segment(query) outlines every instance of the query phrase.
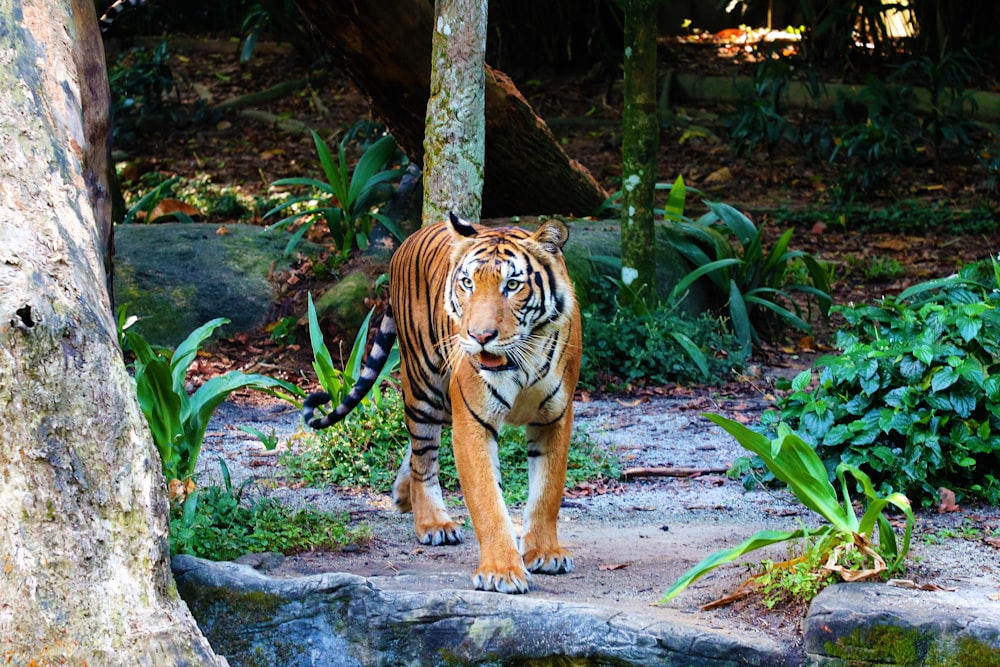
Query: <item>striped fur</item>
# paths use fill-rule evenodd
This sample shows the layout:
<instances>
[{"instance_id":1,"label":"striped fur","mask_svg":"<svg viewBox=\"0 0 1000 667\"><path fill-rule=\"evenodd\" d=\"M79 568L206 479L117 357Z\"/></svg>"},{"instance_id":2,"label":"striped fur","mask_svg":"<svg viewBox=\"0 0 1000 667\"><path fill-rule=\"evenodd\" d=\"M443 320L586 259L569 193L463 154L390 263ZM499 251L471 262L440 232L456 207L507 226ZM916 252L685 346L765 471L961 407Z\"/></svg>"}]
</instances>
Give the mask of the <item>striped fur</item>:
<instances>
[{"instance_id":1,"label":"striped fur","mask_svg":"<svg viewBox=\"0 0 1000 667\"><path fill-rule=\"evenodd\" d=\"M101 33L106 33L110 28L119 15L128 10L134 8L146 6L147 0L115 0L105 11L99 18L99 25Z\"/></svg>"},{"instance_id":2,"label":"striped fur","mask_svg":"<svg viewBox=\"0 0 1000 667\"><path fill-rule=\"evenodd\" d=\"M302 412L310 426L321 428L341 419L364 397L378 375L398 330L406 424L411 440L392 492L398 509L413 512L417 538L424 544L454 544L463 541L462 530L445 509L438 478L438 454L442 426L452 423L455 458L462 489L481 548L481 562L472 579L476 588L517 594L528 590L528 572L561 573L573 570L572 556L557 543L556 525L565 479L572 419L572 401L580 365L580 317L561 251L568 237L568 228L559 221L544 221L535 233L518 228L486 228L453 218L421 229L401 244L390 264L390 310L383 320L360 381L343 404L327 417L313 418L314 407L330 399L325 394L309 396ZM520 546L501 494L496 438L503 422L525 426L528 442L529 491Z\"/></svg>"}]
</instances>

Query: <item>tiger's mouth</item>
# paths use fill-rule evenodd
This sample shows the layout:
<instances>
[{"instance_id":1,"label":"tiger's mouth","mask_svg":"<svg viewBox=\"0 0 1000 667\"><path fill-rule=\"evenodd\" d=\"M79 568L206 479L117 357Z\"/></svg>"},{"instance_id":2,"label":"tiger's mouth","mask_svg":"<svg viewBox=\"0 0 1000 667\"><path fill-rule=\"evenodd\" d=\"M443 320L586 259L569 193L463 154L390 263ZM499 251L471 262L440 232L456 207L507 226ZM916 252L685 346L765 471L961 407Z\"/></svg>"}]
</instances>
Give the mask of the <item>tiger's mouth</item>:
<instances>
[{"instance_id":1,"label":"tiger's mouth","mask_svg":"<svg viewBox=\"0 0 1000 667\"><path fill-rule=\"evenodd\" d=\"M515 369L516 365L505 356L491 353L484 350L475 355L481 369L489 371L501 371Z\"/></svg>"}]
</instances>

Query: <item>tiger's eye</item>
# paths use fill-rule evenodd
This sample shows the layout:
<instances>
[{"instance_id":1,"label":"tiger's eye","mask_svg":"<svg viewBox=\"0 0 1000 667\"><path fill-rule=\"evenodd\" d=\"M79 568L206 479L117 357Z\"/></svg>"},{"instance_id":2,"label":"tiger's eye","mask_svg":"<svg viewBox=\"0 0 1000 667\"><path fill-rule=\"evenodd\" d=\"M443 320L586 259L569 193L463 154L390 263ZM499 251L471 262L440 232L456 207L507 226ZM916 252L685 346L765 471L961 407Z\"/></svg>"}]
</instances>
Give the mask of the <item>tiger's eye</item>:
<instances>
[{"instance_id":1,"label":"tiger's eye","mask_svg":"<svg viewBox=\"0 0 1000 667\"><path fill-rule=\"evenodd\" d=\"M519 290L522 284L520 280L514 279L508 279L505 285L505 290L510 293L515 292Z\"/></svg>"},{"instance_id":2,"label":"tiger's eye","mask_svg":"<svg viewBox=\"0 0 1000 667\"><path fill-rule=\"evenodd\" d=\"M472 279L468 276L462 276L459 281L461 286L465 289L470 291L474 288L474 283Z\"/></svg>"}]
</instances>

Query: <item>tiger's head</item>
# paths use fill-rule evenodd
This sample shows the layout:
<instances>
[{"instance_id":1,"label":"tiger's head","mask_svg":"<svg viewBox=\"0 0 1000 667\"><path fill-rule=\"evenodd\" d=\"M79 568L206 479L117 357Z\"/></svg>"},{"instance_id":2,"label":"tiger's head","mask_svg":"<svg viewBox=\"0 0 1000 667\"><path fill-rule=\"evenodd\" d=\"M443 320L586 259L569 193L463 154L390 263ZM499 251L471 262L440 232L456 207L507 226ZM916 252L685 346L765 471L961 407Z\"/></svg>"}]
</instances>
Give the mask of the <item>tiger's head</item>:
<instances>
[{"instance_id":1,"label":"tiger's head","mask_svg":"<svg viewBox=\"0 0 1000 667\"><path fill-rule=\"evenodd\" d=\"M562 249L569 236L568 227L561 221L549 220L542 223L534 233L515 227L494 228L476 227L452 214L450 220L454 240L449 278L446 283L445 305L456 327L456 347L470 357L482 370L497 372L522 368L539 368L538 358L546 353L546 337L565 325L576 307L573 287L566 270Z\"/></svg>"}]
</instances>

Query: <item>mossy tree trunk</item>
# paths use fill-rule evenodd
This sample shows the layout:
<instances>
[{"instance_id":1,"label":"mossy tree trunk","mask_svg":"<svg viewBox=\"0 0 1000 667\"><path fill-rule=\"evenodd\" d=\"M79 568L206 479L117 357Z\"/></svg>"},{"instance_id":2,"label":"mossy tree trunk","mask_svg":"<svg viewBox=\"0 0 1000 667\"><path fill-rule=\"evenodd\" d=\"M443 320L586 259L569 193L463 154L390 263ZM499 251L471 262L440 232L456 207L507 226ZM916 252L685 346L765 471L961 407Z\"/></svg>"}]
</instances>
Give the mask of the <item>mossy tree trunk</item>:
<instances>
[{"instance_id":1,"label":"mossy tree trunk","mask_svg":"<svg viewBox=\"0 0 1000 667\"><path fill-rule=\"evenodd\" d=\"M621 220L622 254L622 282L647 300L655 297L650 292L655 284L656 268L656 248L653 215L659 126L656 107L656 46L657 2L653 0L625 0L624 5L624 29L625 33L623 135L623 190Z\"/></svg>"},{"instance_id":2,"label":"mossy tree trunk","mask_svg":"<svg viewBox=\"0 0 1000 667\"><path fill-rule=\"evenodd\" d=\"M431 62L430 95L427 107L423 153L423 180L424 190L422 216L424 225L446 219L450 210L470 221L478 221L481 215L485 145L485 61L487 10L487 0L436 0Z\"/></svg>"},{"instance_id":3,"label":"mossy tree trunk","mask_svg":"<svg viewBox=\"0 0 1000 667\"><path fill-rule=\"evenodd\" d=\"M326 43L354 83L369 97L374 113L385 122L402 149L416 163L423 164L423 143L430 84L432 37L435 31L433 5L426 0L296 0L296 5ZM482 217L537 214L591 214L607 196L588 171L566 155L542 119L538 117L507 76L487 65L485 72L485 175L482 198Z\"/></svg>"},{"instance_id":4,"label":"mossy tree trunk","mask_svg":"<svg viewBox=\"0 0 1000 667\"><path fill-rule=\"evenodd\" d=\"M169 568L165 490L160 465L118 347L102 251L110 233L106 164L109 100L103 50L91 0L0 0L0 377L0 663L95 665L221 665L177 594Z\"/></svg>"}]
</instances>

